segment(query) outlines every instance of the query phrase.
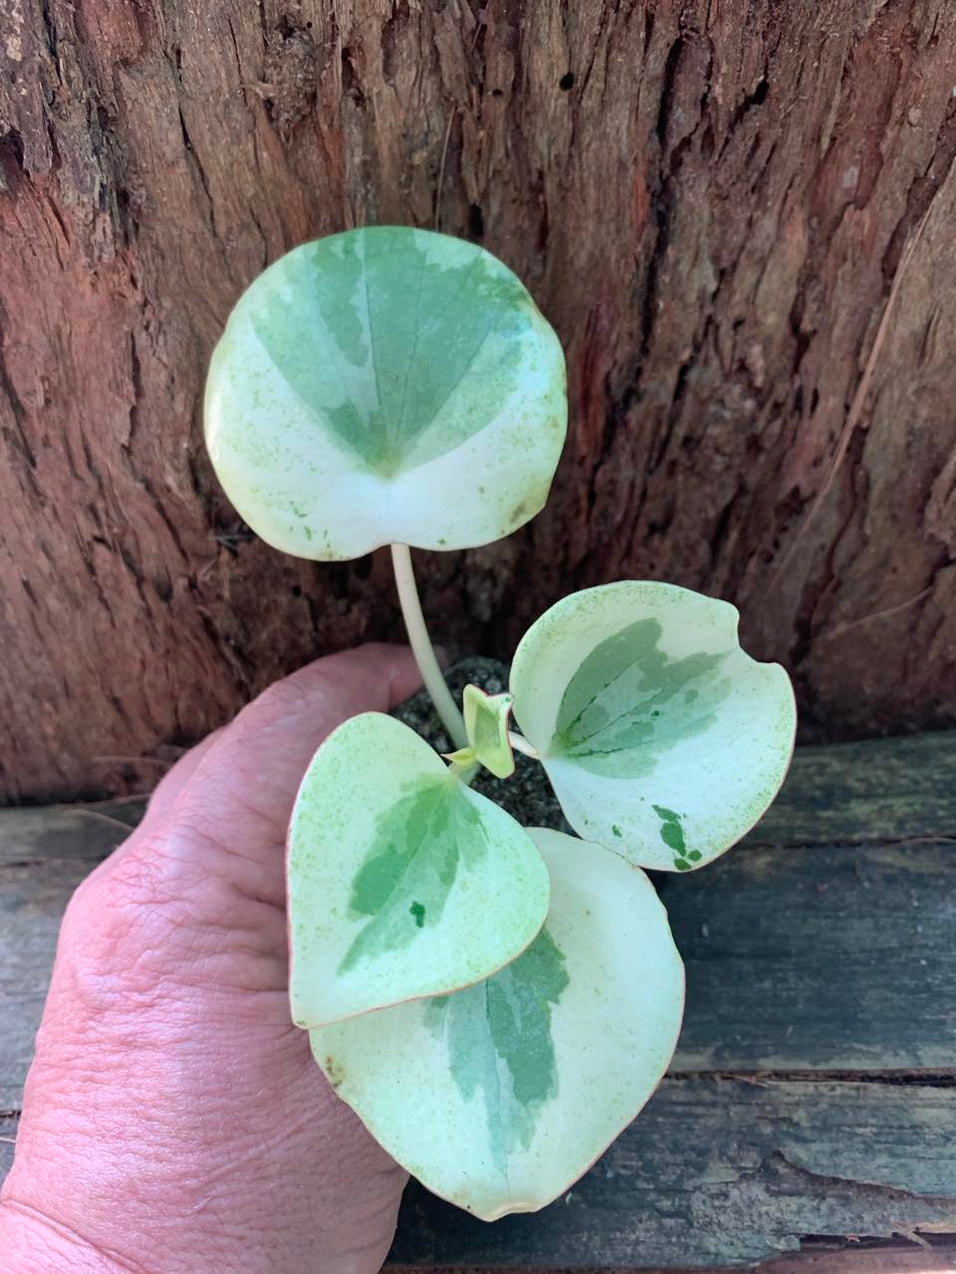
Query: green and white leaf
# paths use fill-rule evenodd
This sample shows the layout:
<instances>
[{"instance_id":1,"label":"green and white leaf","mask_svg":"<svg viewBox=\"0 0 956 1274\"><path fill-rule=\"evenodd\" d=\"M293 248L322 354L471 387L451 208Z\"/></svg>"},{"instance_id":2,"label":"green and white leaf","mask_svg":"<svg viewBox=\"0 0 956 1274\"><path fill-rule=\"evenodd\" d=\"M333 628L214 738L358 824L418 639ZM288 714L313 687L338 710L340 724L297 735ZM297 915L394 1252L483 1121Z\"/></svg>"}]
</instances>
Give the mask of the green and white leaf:
<instances>
[{"instance_id":1,"label":"green and white leaf","mask_svg":"<svg viewBox=\"0 0 956 1274\"><path fill-rule=\"evenodd\" d=\"M291 955L290 995L294 1022L311 1027L417 997L437 995L479 981L516 957L534 939L546 917L549 895L548 870L528 833L507 813L460 782L416 733L391 717L371 712L351 719L334 731L318 750L300 786L289 829L288 890Z\"/></svg>"},{"instance_id":2,"label":"green and white leaf","mask_svg":"<svg viewBox=\"0 0 956 1274\"><path fill-rule=\"evenodd\" d=\"M671 937L666 914L645 874L616 855L558 832L536 829L531 832L551 871L553 897L545 927L524 954L489 980L447 997L398 1006L311 1032L312 1050L327 1077L387 1151L434 1192L485 1219L541 1208L565 1191L637 1115L663 1075L676 1044L683 1010L684 969Z\"/></svg>"},{"instance_id":3,"label":"green and white leaf","mask_svg":"<svg viewBox=\"0 0 956 1274\"><path fill-rule=\"evenodd\" d=\"M603 844L643 867L684 871L700 867L730 847L756 823L778 792L792 756L796 719L792 686L782 666L756 662L738 646L738 611L728 603L663 583L628 581L582 591L565 598L536 621L521 640L510 672L515 716L525 736L537 748L568 822L581 836Z\"/></svg>"},{"instance_id":4,"label":"green and white leaf","mask_svg":"<svg viewBox=\"0 0 956 1274\"><path fill-rule=\"evenodd\" d=\"M475 685L467 684L463 693L463 713L467 737L475 758L493 774L500 778L506 778L513 774L515 767L514 755L508 734L508 728L513 696L507 693L490 695Z\"/></svg>"},{"instance_id":5,"label":"green and white leaf","mask_svg":"<svg viewBox=\"0 0 956 1274\"><path fill-rule=\"evenodd\" d=\"M501 538L529 520L544 505L564 440L567 411L564 356L556 336L517 277L489 252L459 239L405 227L375 227L338 234L297 247L269 267L241 296L211 359L205 399L205 441L219 479L238 512L263 539L281 550L310 559L344 561L393 541L431 549L471 547Z\"/></svg>"}]
</instances>

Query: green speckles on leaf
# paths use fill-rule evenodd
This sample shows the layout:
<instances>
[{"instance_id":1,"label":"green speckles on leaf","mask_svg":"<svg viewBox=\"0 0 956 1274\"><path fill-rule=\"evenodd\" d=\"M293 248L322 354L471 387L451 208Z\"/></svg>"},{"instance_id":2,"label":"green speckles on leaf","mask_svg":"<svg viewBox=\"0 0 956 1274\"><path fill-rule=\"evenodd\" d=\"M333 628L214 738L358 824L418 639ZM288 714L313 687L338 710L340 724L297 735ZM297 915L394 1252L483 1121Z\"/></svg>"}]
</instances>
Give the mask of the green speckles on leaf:
<instances>
[{"instance_id":1,"label":"green speckles on leaf","mask_svg":"<svg viewBox=\"0 0 956 1274\"><path fill-rule=\"evenodd\" d=\"M610 777L632 778L652 773L659 754L682 740L706 729L714 719L714 713L729 689L729 682L718 674L725 655L699 653L672 660L661 647L662 625L650 616L636 621L594 647L570 680L561 700L552 751L572 757L587 770ZM691 702L697 705L693 711L686 710Z\"/></svg>"},{"instance_id":2,"label":"green speckles on leaf","mask_svg":"<svg viewBox=\"0 0 956 1274\"><path fill-rule=\"evenodd\" d=\"M338 969L346 973L360 961L409 944L424 926L438 923L462 859L470 865L486 853L487 841L477 809L467 800L456 781L442 778L419 785L379 816L373 847L356 875L351 889L350 912L353 918L370 918L351 944Z\"/></svg>"},{"instance_id":3,"label":"green speckles on leaf","mask_svg":"<svg viewBox=\"0 0 956 1274\"><path fill-rule=\"evenodd\" d=\"M211 358L204 400L204 434L211 461L232 503L251 528L277 549L311 559L345 561L389 543L453 550L486 544L511 532L515 516L524 522L543 507L558 459L566 422L566 370L560 343L523 285L503 263L474 243L407 227L378 225L300 245L271 264L241 295Z\"/></svg>"},{"instance_id":4,"label":"green speckles on leaf","mask_svg":"<svg viewBox=\"0 0 956 1274\"><path fill-rule=\"evenodd\" d=\"M370 228L319 240L287 258L267 303L256 307L251 324L277 369L305 407L315 414L317 428L325 427L372 470L386 477L449 451L480 430L498 413L510 390L510 378L521 357L520 338L528 328L534 305L518 280L477 246L404 228ZM464 382L481 372L481 393L474 402L454 402Z\"/></svg>"},{"instance_id":5,"label":"green speckles on leaf","mask_svg":"<svg viewBox=\"0 0 956 1274\"><path fill-rule=\"evenodd\" d=\"M700 860L702 856L699 850L687 851L684 832L680 815L668 808L654 804L652 808L661 820L660 833L661 839L674 853L674 864L676 869L682 871L691 869L692 863Z\"/></svg>"},{"instance_id":6,"label":"green speckles on leaf","mask_svg":"<svg viewBox=\"0 0 956 1274\"><path fill-rule=\"evenodd\" d=\"M495 1166L506 1173L508 1155L518 1147L530 1146L538 1110L558 1093L558 1077L551 1028L551 1011L569 984L564 955L545 928L524 953L496 975L464 991L430 1001L426 1022L435 1033L444 1032L454 1081L464 1097L471 1098L481 1091Z\"/></svg>"},{"instance_id":7,"label":"green speckles on leaf","mask_svg":"<svg viewBox=\"0 0 956 1274\"><path fill-rule=\"evenodd\" d=\"M612 824L612 833L614 837L619 839L622 837L622 833L621 828L616 824Z\"/></svg>"},{"instance_id":8,"label":"green speckles on leaf","mask_svg":"<svg viewBox=\"0 0 956 1274\"><path fill-rule=\"evenodd\" d=\"M662 820L660 835L663 842L682 856L686 847L682 828L677 814L657 806L652 806Z\"/></svg>"},{"instance_id":9,"label":"green speckles on leaf","mask_svg":"<svg viewBox=\"0 0 956 1274\"><path fill-rule=\"evenodd\" d=\"M780 785L791 754L795 723L792 688L782 667L753 660L739 647L737 610L729 603L655 581L622 581L581 591L557 603L535 622L519 643L509 676L518 727L540 755L568 823L581 835L614 850L631 863L660 870L691 870L718 856L752 827Z\"/></svg>"},{"instance_id":10,"label":"green speckles on leaf","mask_svg":"<svg viewBox=\"0 0 956 1274\"><path fill-rule=\"evenodd\" d=\"M682 830L678 823L663 823L661 830L661 837L664 842L677 853L683 855L685 844Z\"/></svg>"}]
</instances>

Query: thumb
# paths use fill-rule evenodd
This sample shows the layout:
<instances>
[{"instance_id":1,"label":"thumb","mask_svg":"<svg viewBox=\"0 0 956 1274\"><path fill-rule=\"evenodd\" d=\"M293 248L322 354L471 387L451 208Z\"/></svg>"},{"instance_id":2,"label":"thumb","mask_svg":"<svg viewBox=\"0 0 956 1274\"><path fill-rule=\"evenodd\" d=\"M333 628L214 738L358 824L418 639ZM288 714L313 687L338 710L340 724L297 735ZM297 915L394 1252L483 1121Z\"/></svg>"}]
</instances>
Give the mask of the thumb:
<instances>
[{"instance_id":1,"label":"thumb","mask_svg":"<svg viewBox=\"0 0 956 1274\"><path fill-rule=\"evenodd\" d=\"M382 644L368 644L354 650L324 657L274 684L242 710L191 765L191 753L182 759L183 779L180 791L164 791L163 810L173 822L227 846L233 854L271 864L276 862L276 849L284 840L297 789L315 751L329 733L349 717L365 711L387 711L420 688L421 679L409 648ZM172 785L175 770L165 780Z\"/></svg>"}]
</instances>

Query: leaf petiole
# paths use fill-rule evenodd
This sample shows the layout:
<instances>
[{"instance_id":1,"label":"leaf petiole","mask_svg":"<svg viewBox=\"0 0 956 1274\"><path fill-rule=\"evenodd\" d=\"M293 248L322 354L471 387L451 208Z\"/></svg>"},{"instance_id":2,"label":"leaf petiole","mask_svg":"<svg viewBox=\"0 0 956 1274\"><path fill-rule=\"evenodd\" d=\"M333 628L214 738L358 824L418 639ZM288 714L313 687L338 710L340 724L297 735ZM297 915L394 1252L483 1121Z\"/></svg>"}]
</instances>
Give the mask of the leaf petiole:
<instances>
[{"instance_id":1,"label":"leaf petiole","mask_svg":"<svg viewBox=\"0 0 956 1274\"><path fill-rule=\"evenodd\" d=\"M536 760L540 760L540 754L536 748L523 736L513 731L508 731L508 738L511 745L514 750Z\"/></svg>"},{"instance_id":2,"label":"leaf petiole","mask_svg":"<svg viewBox=\"0 0 956 1274\"><path fill-rule=\"evenodd\" d=\"M427 690L438 714L456 749L464 749L468 742L463 717L445 681L425 624L413 569L409 545L392 543L390 547L398 594L409 642Z\"/></svg>"}]
</instances>

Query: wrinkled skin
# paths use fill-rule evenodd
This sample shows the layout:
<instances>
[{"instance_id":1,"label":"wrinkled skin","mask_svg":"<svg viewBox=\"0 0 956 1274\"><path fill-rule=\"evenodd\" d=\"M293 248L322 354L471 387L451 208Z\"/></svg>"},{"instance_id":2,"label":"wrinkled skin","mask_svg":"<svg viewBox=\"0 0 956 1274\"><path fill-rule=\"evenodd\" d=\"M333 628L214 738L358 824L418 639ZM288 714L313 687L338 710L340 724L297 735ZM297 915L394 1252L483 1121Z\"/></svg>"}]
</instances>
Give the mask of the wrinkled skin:
<instances>
[{"instance_id":1,"label":"wrinkled skin","mask_svg":"<svg viewBox=\"0 0 956 1274\"><path fill-rule=\"evenodd\" d=\"M297 786L315 748L338 723L361 710L386 710L419 686L411 654L400 648L368 646L319 661L273 686L222 729L184 756L157 788L142 826L80 886L68 907L26 1094L15 1162L4 1189L0 1220L0 1249L6 1274L89 1274L120 1270L156 1274L192 1274L204 1270L267 1274L361 1274L378 1270L388 1250L405 1176L331 1090L310 1056L307 1035L291 1026L287 996L284 837Z\"/></svg>"}]
</instances>

